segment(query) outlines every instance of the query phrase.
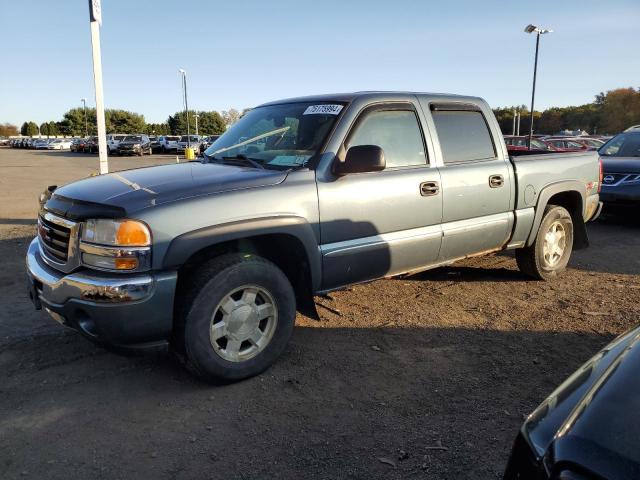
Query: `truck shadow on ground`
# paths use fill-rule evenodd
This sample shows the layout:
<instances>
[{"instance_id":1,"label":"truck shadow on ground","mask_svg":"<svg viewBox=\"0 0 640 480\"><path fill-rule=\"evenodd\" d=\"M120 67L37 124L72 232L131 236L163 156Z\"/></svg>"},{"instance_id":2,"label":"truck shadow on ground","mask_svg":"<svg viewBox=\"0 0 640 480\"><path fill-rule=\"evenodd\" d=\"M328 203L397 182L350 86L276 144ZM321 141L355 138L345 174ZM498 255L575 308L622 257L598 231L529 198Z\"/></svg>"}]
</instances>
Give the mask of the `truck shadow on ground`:
<instances>
[{"instance_id":1,"label":"truck shadow on ground","mask_svg":"<svg viewBox=\"0 0 640 480\"><path fill-rule=\"evenodd\" d=\"M425 469L431 474L451 478L495 478L503 469L512 441L523 419L555 386L611 338L590 333L472 330L461 328L334 328L323 323L323 328L297 327L287 351L270 370L255 378L231 385L209 386L196 379L169 356L123 358L96 347L74 332L38 336L13 342L0 349L0 368L3 372L0 408L0 434L6 458L0 469L6 479L25 471L62 479L72 462L78 478L89 478L96 467L95 451L110 452L97 461L114 476L166 478L177 457L190 459L183 465L185 478L201 477L215 465L233 465L236 471L251 471L259 477L312 478L377 477L402 478ZM393 469L377 460L381 457L389 457L398 465ZM397 461L399 449L407 452L406 460ZM64 439L65 448L51 438ZM441 444L442 450L428 449Z\"/></svg>"}]
</instances>

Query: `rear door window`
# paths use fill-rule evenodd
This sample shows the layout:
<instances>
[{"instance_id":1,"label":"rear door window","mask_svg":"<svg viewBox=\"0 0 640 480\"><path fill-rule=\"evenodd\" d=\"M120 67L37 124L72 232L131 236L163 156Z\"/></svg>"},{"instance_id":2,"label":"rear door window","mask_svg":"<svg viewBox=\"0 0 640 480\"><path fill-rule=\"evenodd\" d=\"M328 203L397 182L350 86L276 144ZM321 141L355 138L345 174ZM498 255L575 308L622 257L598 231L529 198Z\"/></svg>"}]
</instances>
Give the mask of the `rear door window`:
<instances>
[{"instance_id":1,"label":"rear door window","mask_svg":"<svg viewBox=\"0 0 640 480\"><path fill-rule=\"evenodd\" d=\"M444 164L494 159L496 155L491 135L484 117L480 111L433 110L432 114L443 157Z\"/></svg>"}]
</instances>

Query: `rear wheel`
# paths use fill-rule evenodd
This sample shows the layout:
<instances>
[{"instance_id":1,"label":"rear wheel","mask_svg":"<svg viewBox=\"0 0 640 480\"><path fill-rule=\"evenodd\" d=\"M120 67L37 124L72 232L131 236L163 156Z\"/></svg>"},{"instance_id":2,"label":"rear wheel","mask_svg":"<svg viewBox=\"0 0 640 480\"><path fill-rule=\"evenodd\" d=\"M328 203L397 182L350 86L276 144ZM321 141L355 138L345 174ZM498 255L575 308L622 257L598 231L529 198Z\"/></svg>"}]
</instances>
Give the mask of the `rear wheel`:
<instances>
[{"instance_id":1,"label":"rear wheel","mask_svg":"<svg viewBox=\"0 0 640 480\"><path fill-rule=\"evenodd\" d=\"M187 365L199 376L207 381L235 381L256 375L269 367L283 352L293 331L296 308L294 291L286 276L277 266L262 257L242 254L228 254L214 259L202 266L190 280L190 284L183 299L183 309L179 319Z\"/></svg>"},{"instance_id":2,"label":"rear wheel","mask_svg":"<svg viewBox=\"0 0 640 480\"><path fill-rule=\"evenodd\" d=\"M516 250L516 259L520 271L534 278L545 280L553 279L566 268L571 255L573 244L573 223L570 214L564 207L549 205L546 209L536 237L532 245L528 247Z\"/></svg>"}]
</instances>

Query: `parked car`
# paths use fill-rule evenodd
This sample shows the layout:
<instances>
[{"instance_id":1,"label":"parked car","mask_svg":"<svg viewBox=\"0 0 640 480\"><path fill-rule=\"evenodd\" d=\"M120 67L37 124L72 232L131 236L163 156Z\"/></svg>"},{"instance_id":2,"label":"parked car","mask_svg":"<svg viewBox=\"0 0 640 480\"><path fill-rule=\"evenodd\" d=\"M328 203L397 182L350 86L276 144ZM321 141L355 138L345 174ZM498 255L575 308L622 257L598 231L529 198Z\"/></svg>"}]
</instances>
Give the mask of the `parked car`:
<instances>
[{"instance_id":1,"label":"parked car","mask_svg":"<svg viewBox=\"0 0 640 480\"><path fill-rule=\"evenodd\" d=\"M640 423L638 413L640 390L638 375L640 368L640 328L636 328L616 339L588 361L558 387L525 421L515 441L504 477L505 480L628 480L640 478Z\"/></svg>"},{"instance_id":2,"label":"parked car","mask_svg":"<svg viewBox=\"0 0 640 480\"><path fill-rule=\"evenodd\" d=\"M81 138L77 138L72 140L70 148L71 153L72 152L82 152L84 148L85 140L86 139Z\"/></svg>"},{"instance_id":3,"label":"parked car","mask_svg":"<svg viewBox=\"0 0 640 480\"><path fill-rule=\"evenodd\" d=\"M552 280L564 270L573 250L588 246L586 224L600 213L598 152L509 157L492 109L480 98L438 94L365 92L282 100L253 108L205 151L202 160L118 172L117 177L102 175L70 183L54 191L40 213L38 235L28 247L27 267L31 280L31 296L37 309L43 306L59 321L78 330L94 341L130 349L166 349L169 344L184 354L190 367L206 380L234 381L254 375L268 368L284 350L294 327L296 309L317 317L313 296L361 282L438 267L474 255L513 249L520 270L535 279Z\"/></svg>"},{"instance_id":4,"label":"parked car","mask_svg":"<svg viewBox=\"0 0 640 480\"><path fill-rule=\"evenodd\" d=\"M96 136L91 136L85 140L82 151L86 153L98 153L99 149L98 141L98 137Z\"/></svg>"},{"instance_id":5,"label":"parked car","mask_svg":"<svg viewBox=\"0 0 640 480\"><path fill-rule=\"evenodd\" d=\"M591 149L598 149L606 142L599 139L586 137L580 137L578 138L574 138L573 140L586 146Z\"/></svg>"},{"instance_id":6,"label":"parked car","mask_svg":"<svg viewBox=\"0 0 640 480\"><path fill-rule=\"evenodd\" d=\"M54 139L47 145L47 149L52 150L61 150L70 149L72 143L70 139Z\"/></svg>"},{"instance_id":7,"label":"parked car","mask_svg":"<svg viewBox=\"0 0 640 480\"><path fill-rule=\"evenodd\" d=\"M151 149L153 153L158 153L162 151L161 145L158 136L149 136L149 139L151 143Z\"/></svg>"},{"instance_id":8,"label":"parked car","mask_svg":"<svg viewBox=\"0 0 640 480\"><path fill-rule=\"evenodd\" d=\"M202 154L206 149L207 148L221 136L219 135L211 135L203 138L200 145L200 153Z\"/></svg>"},{"instance_id":9,"label":"parked car","mask_svg":"<svg viewBox=\"0 0 640 480\"><path fill-rule=\"evenodd\" d=\"M161 152L164 153L172 151L176 151L178 142L181 138L178 136L159 136L159 140Z\"/></svg>"},{"instance_id":10,"label":"parked car","mask_svg":"<svg viewBox=\"0 0 640 480\"><path fill-rule=\"evenodd\" d=\"M640 129L631 129L614 137L598 150L603 162L602 201L608 205L623 205L640 206Z\"/></svg>"},{"instance_id":11,"label":"parked car","mask_svg":"<svg viewBox=\"0 0 640 480\"><path fill-rule=\"evenodd\" d=\"M537 153L543 153L555 151L557 150L538 138L532 138L531 144L532 148L529 151L529 140L528 136L513 136L507 135L503 137L509 153L516 152L531 151Z\"/></svg>"},{"instance_id":12,"label":"parked car","mask_svg":"<svg viewBox=\"0 0 640 480\"><path fill-rule=\"evenodd\" d=\"M106 136L107 150L108 154L112 154L117 152L118 144L127 136L124 134L110 134Z\"/></svg>"},{"instance_id":13,"label":"parked car","mask_svg":"<svg viewBox=\"0 0 640 480\"><path fill-rule=\"evenodd\" d=\"M177 144L177 153L184 153L186 148L190 145L190 146L197 154L200 150L201 137L198 135L192 135L188 136L183 134L180 138Z\"/></svg>"},{"instance_id":14,"label":"parked car","mask_svg":"<svg viewBox=\"0 0 640 480\"><path fill-rule=\"evenodd\" d=\"M589 147L573 140L573 139L548 137L543 140L543 142L552 147L559 152L574 152L586 150L589 150Z\"/></svg>"},{"instance_id":15,"label":"parked car","mask_svg":"<svg viewBox=\"0 0 640 480\"><path fill-rule=\"evenodd\" d=\"M151 143L148 136L144 134L139 134L135 135L128 135L118 144L118 155L137 155L141 156L145 154L152 155Z\"/></svg>"},{"instance_id":16,"label":"parked car","mask_svg":"<svg viewBox=\"0 0 640 480\"><path fill-rule=\"evenodd\" d=\"M38 149L48 149L48 144L53 140L47 139L36 139L32 144L32 148L37 150Z\"/></svg>"}]
</instances>

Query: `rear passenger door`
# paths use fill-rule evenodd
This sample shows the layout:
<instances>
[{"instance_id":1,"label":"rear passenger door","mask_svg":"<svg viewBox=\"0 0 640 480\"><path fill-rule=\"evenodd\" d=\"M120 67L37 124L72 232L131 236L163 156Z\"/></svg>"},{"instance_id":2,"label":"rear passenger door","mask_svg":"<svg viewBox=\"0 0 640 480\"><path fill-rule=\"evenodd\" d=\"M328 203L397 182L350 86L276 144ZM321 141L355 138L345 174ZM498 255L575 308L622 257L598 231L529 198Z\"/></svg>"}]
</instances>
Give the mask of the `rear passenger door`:
<instances>
[{"instance_id":1,"label":"rear passenger door","mask_svg":"<svg viewBox=\"0 0 640 480\"><path fill-rule=\"evenodd\" d=\"M499 248L507 242L513 225L513 214L511 210L511 192L512 182L510 162L502 150L494 142L492 133L484 113L479 106L459 103L445 104L430 103L429 108L441 154L441 162L439 166L443 199L443 216L442 221L443 237L439 260L446 261Z\"/></svg>"}]
</instances>

